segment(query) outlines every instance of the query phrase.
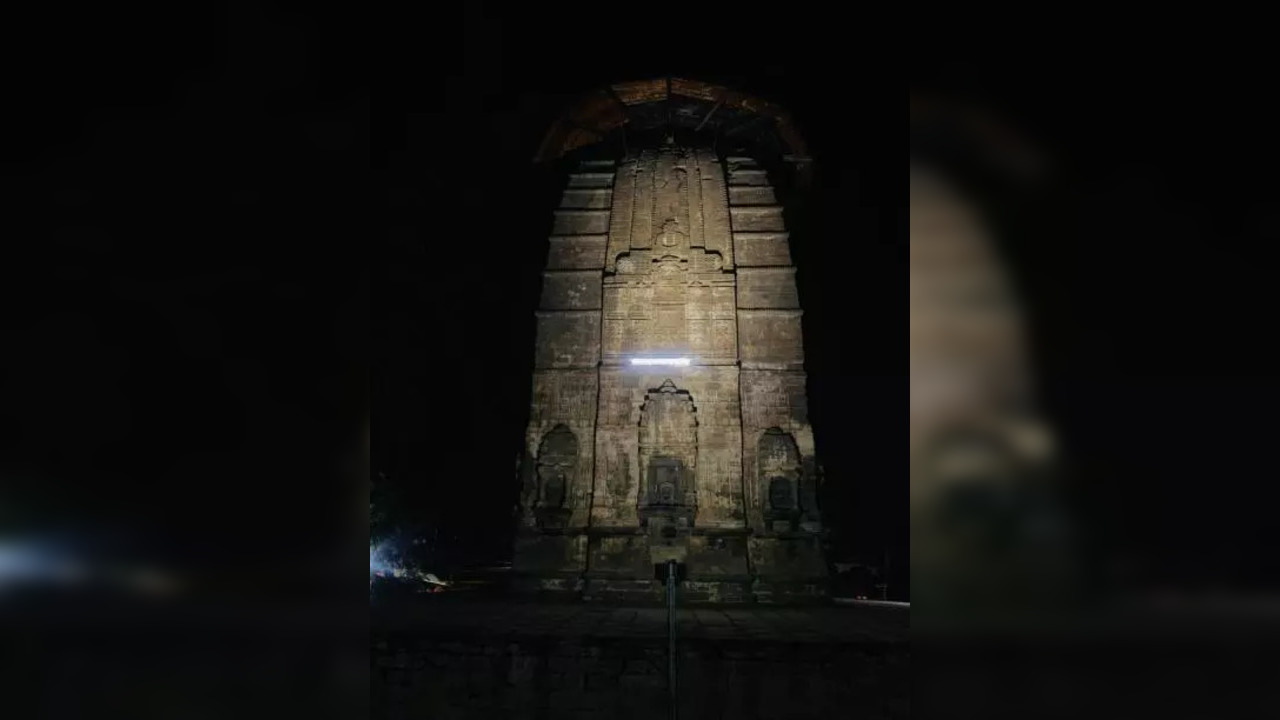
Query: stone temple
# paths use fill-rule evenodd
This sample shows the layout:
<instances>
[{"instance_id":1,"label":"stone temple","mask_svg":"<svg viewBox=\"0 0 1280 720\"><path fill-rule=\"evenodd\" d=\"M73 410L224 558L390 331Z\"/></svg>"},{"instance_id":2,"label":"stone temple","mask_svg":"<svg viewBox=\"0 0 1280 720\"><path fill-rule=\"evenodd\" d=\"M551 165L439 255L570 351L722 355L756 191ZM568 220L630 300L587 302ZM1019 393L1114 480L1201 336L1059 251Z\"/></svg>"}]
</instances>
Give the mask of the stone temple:
<instances>
[{"instance_id":1,"label":"stone temple","mask_svg":"<svg viewBox=\"0 0 1280 720\"><path fill-rule=\"evenodd\" d=\"M784 215L765 167L751 155L721 154L693 133L658 132L647 141L638 132L612 157L568 155L569 173L554 219L537 318L535 365L513 570L525 590L574 594L590 599L644 600L662 597L654 566L671 558L685 564L682 599L713 602L785 602L824 597L827 575L817 497L819 474L807 411L801 316ZM636 122L636 109L663 103L665 124L675 115L706 126L709 116L742 117L751 104L727 90L689 81L662 80L613 86L604 98L616 126Z\"/></svg>"}]
</instances>

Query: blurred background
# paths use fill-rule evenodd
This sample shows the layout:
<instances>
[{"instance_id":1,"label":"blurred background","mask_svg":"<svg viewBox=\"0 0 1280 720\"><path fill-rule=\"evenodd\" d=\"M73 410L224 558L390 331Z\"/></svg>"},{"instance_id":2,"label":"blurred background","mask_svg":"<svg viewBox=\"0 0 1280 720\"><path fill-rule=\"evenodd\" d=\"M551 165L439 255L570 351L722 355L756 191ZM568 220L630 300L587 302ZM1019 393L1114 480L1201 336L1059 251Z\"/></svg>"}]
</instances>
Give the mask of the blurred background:
<instances>
[{"instance_id":1,"label":"blurred background","mask_svg":"<svg viewBox=\"0 0 1280 720\"><path fill-rule=\"evenodd\" d=\"M1272 409L1280 398L1274 335L1277 211L1271 102L1254 90L1257 66L1249 57L1207 57L1172 40L1138 42L1118 32L1067 48L1027 33L978 54L979 39L929 45L913 61L911 210L913 644L920 712L952 717L1172 714L1182 717L1216 717L1275 712L1269 680L1280 608L1276 525L1271 521Z\"/></svg>"},{"instance_id":2,"label":"blurred background","mask_svg":"<svg viewBox=\"0 0 1280 720\"><path fill-rule=\"evenodd\" d=\"M1065 496L1074 510L1086 575L1101 588L1274 591L1277 584L1276 535L1264 500L1271 459L1269 410L1280 396L1274 373L1278 352L1271 336L1277 206L1268 159L1275 151L1266 103L1208 67L1195 73L1196 59L1159 51L1159 62L1081 67L1026 51L1036 71L1031 77L1000 62L952 60L919 73L912 118L949 114L979 153L949 161L957 169L952 184L983 217L982 232L999 259L1026 329L1039 409L1054 429ZM912 152L927 145L916 136Z\"/></svg>"}]
</instances>

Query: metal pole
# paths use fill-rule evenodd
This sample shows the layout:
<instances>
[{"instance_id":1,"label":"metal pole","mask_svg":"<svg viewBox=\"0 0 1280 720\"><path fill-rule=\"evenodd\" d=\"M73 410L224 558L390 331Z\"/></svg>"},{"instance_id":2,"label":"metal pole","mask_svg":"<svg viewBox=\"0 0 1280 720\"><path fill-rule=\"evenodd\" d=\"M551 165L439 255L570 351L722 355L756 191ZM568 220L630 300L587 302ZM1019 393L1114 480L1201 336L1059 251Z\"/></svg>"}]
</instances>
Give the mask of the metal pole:
<instances>
[{"instance_id":1,"label":"metal pole","mask_svg":"<svg viewBox=\"0 0 1280 720\"><path fill-rule=\"evenodd\" d=\"M668 643L668 667L669 675L668 679L670 702L670 715L673 720L677 718L676 662L675 648L676 644L676 611L675 607L677 576L677 564L675 560L669 560L667 564L667 595L669 636Z\"/></svg>"},{"instance_id":2,"label":"metal pole","mask_svg":"<svg viewBox=\"0 0 1280 720\"><path fill-rule=\"evenodd\" d=\"M884 552L882 588L882 600L888 600L888 587L890 563L889 552L887 547Z\"/></svg>"}]
</instances>

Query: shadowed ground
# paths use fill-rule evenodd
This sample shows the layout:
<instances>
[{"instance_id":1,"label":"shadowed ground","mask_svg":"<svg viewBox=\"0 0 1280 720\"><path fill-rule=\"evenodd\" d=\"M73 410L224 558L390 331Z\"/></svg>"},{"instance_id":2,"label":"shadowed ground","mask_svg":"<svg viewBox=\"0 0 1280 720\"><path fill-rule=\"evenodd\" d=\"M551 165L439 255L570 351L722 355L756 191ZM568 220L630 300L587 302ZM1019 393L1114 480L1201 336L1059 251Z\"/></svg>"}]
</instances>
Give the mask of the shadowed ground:
<instances>
[{"instance_id":1,"label":"shadowed ground","mask_svg":"<svg viewBox=\"0 0 1280 720\"><path fill-rule=\"evenodd\" d=\"M374 717L669 718L667 675L667 617L665 608L510 602L455 598L426 598L373 609L372 701ZM678 609L677 684L681 718L755 718L906 717L909 682L908 612L903 608L723 606Z\"/></svg>"},{"instance_id":2,"label":"shadowed ground","mask_svg":"<svg viewBox=\"0 0 1280 720\"><path fill-rule=\"evenodd\" d=\"M444 636L479 637L561 637L656 638L665 640L667 633L667 612L665 608L514 602L452 598L427 598L420 602L409 601L374 610L374 632L409 631ZM899 608L841 607L706 606L677 608L678 637L685 639L819 643L891 643L907 641L908 611Z\"/></svg>"}]
</instances>

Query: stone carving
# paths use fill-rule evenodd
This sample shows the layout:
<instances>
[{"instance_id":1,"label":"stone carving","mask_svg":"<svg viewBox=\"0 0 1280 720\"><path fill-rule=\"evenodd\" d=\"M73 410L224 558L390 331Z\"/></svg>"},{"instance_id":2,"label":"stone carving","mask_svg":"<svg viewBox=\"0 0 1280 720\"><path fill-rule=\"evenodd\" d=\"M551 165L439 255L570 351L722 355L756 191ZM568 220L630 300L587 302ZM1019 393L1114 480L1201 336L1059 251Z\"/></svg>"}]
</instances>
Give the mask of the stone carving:
<instances>
[{"instance_id":1,"label":"stone carving","mask_svg":"<svg viewBox=\"0 0 1280 720\"><path fill-rule=\"evenodd\" d=\"M666 248L674 248L684 246L686 239L686 234L680 231L678 222L673 218L668 218L663 224L656 243Z\"/></svg>"},{"instance_id":2,"label":"stone carving","mask_svg":"<svg viewBox=\"0 0 1280 720\"><path fill-rule=\"evenodd\" d=\"M734 264L735 236L752 234L733 225L763 214L781 219L775 210L731 213L730 188L739 186L714 151L670 146L647 147L618 162L612 193L588 209L607 217L607 239L592 240L599 266L590 266L585 253L573 260L574 275L555 275L567 288L540 320L530 439L531 458L515 566L542 588L568 588L584 581L590 595L652 591L652 564L672 558L688 562L692 572L724 580L690 579L713 598L772 600L821 592L824 568L819 544L812 439L804 414L804 373L798 308L782 318L769 302L774 276L786 280L788 253L777 253L779 270L756 271L755 291L744 292ZM672 369L632 364L637 357L682 357L690 364ZM771 201L774 194L737 191L731 197ZM737 548L735 561L700 534L715 534L721 549ZM600 282L599 293L582 283ZM764 181L752 175L752 189ZM773 233L785 245L786 232ZM585 528L576 520L584 509Z\"/></svg>"},{"instance_id":3,"label":"stone carving","mask_svg":"<svg viewBox=\"0 0 1280 720\"><path fill-rule=\"evenodd\" d=\"M639 499L642 522L647 523L651 517L684 518L691 523L696 505L695 466L698 446L696 409L688 392L680 390L668 378L657 388L648 393L641 411L638 444L645 476Z\"/></svg>"},{"instance_id":4,"label":"stone carving","mask_svg":"<svg viewBox=\"0 0 1280 720\"><path fill-rule=\"evenodd\" d=\"M685 271L684 262L679 257L668 255L654 260L654 273L660 277L663 281L678 280L677 276Z\"/></svg>"},{"instance_id":5,"label":"stone carving","mask_svg":"<svg viewBox=\"0 0 1280 720\"><path fill-rule=\"evenodd\" d=\"M790 511L793 507L793 493L792 484L789 479L782 477L772 477L769 482L769 501L772 509L779 511Z\"/></svg>"},{"instance_id":6,"label":"stone carving","mask_svg":"<svg viewBox=\"0 0 1280 720\"><path fill-rule=\"evenodd\" d=\"M658 162L661 167L660 174L660 185L656 188L659 210L655 215L653 246L687 249L688 245L687 219L689 215L689 202L687 172L684 168L675 166L676 158L670 152L659 155Z\"/></svg>"},{"instance_id":7,"label":"stone carving","mask_svg":"<svg viewBox=\"0 0 1280 720\"><path fill-rule=\"evenodd\" d=\"M578 460L578 439L566 425L558 425L545 435L540 445L537 462L537 471L539 490L536 509L540 527L561 527L569 514L565 503L572 486Z\"/></svg>"},{"instance_id":8,"label":"stone carving","mask_svg":"<svg viewBox=\"0 0 1280 720\"><path fill-rule=\"evenodd\" d=\"M801 458L794 438L779 428L775 427L766 430L759 440L757 446L757 469L762 487L767 488L765 518L771 521L783 521L789 523L798 521L799 501L799 489L802 473Z\"/></svg>"},{"instance_id":9,"label":"stone carving","mask_svg":"<svg viewBox=\"0 0 1280 720\"><path fill-rule=\"evenodd\" d=\"M671 506L682 504L680 500L683 482L681 476L684 470L682 463L677 458L659 457L652 457L650 461L650 473L648 505Z\"/></svg>"}]
</instances>

